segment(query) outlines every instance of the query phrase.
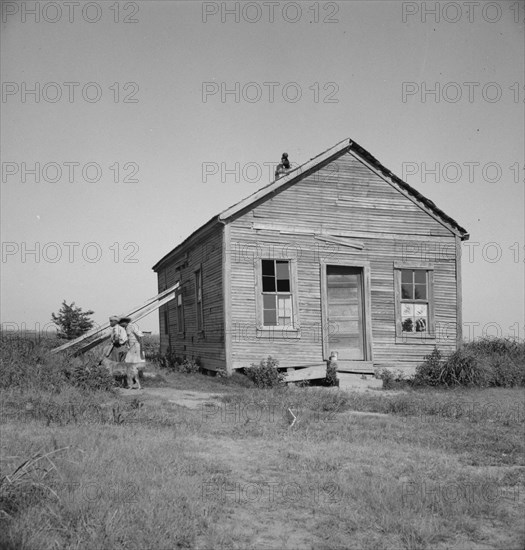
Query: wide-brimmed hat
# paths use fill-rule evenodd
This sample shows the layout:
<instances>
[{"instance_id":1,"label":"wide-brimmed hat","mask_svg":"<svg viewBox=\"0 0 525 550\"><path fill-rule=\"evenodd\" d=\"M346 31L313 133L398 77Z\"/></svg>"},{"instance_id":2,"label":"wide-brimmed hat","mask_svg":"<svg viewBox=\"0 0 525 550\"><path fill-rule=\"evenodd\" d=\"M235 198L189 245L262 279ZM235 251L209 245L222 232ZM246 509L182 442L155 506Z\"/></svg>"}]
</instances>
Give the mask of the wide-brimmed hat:
<instances>
[{"instance_id":1,"label":"wide-brimmed hat","mask_svg":"<svg viewBox=\"0 0 525 550\"><path fill-rule=\"evenodd\" d=\"M109 321L114 321L119 322L121 318L118 316L117 316L114 315L109 317Z\"/></svg>"}]
</instances>

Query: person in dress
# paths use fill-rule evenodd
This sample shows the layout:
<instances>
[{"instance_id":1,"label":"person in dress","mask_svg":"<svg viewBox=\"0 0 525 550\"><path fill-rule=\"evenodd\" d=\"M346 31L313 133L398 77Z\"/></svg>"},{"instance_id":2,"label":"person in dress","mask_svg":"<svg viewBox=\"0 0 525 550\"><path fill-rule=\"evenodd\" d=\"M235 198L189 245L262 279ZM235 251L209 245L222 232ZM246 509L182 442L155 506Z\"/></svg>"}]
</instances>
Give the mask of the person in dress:
<instances>
[{"instance_id":1,"label":"person in dress","mask_svg":"<svg viewBox=\"0 0 525 550\"><path fill-rule=\"evenodd\" d=\"M111 316L109 319L111 330L111 346L107 355L110 360L120 362L124 360L128 350L127 346L128 338L126 331L118 322L122 319L117 316Z\"/></svg>"},{"instance_id":2,"label":"person in dress","mask_svg":"<svg viewBox=\"0 0 525 550\"><path fill-rule=\"evenodd\" d=\"M125 330L128 343L128 350L123 362L128 363L145 363L145 356L143 346L143 334L136 325L132 323L130 318L125 317L120 319L120 324Z\"/></svg>"}]
</instances>

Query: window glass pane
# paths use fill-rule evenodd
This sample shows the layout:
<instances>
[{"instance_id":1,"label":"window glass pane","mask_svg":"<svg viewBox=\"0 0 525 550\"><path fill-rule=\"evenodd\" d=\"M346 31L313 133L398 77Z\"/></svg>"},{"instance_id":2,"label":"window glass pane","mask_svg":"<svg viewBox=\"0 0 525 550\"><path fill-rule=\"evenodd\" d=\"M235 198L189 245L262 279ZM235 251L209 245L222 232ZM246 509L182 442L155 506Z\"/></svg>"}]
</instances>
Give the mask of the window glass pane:
<instances>
[{"instance_id":1,"label":"window glass pane","mask_svg":"<svg viewBox=\"0 0 525 550\"><path fill-rule=\"evenodd\" d=\"M418 332L426 332L427 322L425 318L416 318L415 325L415 331Z\"/></svg>"},{"instance_id":2,"label":"window glass pane","mask_svg":"<svg viewBox=\"0 0 525 550\"><path fill-rule=\"evenodd\" d=\"M200 270L195 273L196 294L197 298L197 302L200 302L202 298L201 285L201 272Z\"/></svg>"},{"instance_id":3,"label":"window glass pane","mask_svg":"<svg viewBox=\"0 0 525 550\"><path fill-rule=\"evenodd\" d=\"M287 316L287 317L291 316L291 297L289 296L284 297L279 295L278 300L278 306L279 316Z\"/></svg>"},{"instance_id":4,"label":"window glass pane","mask_svg":"<svg viewBox=\"0 0 525 550\"><path fill-rule=\"evenodd\" d=\"M411 284L402 284L402 299L414 299L413 292L413 285Z\"/></svg>"},{"instance_id":5,"label":"window glass pane","mask_svg":"<svg viewBox=\"0 0 525 550\"><path fill-rule=\"evenodd\" d=\"M277 260L276 263L277 289L278 292L290 292L289 261L281 261Z\"/></svg>"},{"instance_id":6,"label":"window glass pane","mask_svg":"<svg viewBox=\"0 0 525 550\"><path fill-rule=\"evenodd\" d=\"M422 285L416 284L415 286L414 284L415 290L415 299L421 300L425 300L427 298L426 291L426 285Z\"/></svg>"},{"instance_id":7,"label":"window glass pane","mask_svg":"<svg viewBox=\"0 0 525 550\"><path fill-rule=\"evenodd\" d=\"M290 281L286 279L278 279L277 282L277 291L280 292L290 292Z\"/></svg>"},{"instance_id":8,"label":"window glass pane","mask_svg":"<svg viewBox=\"0 0 525 550\"><path fill-rule=\"evenodd\" d=\"M292 307L291 296L278 296L278 324L281 326L286 326L291 325Z\"/></svg>"},{"instance_id":9,"label":"window glass pane","mask_svg":"<svg viewBox=\"0 0 525 550\"><path fill-rule=\"evenodd\" d=\"M412 270L401 270L401 277L402 283L412 283L413 279L413 274Z\"/></svg>"},{"instance_id":10,"label":"window glass pane","mask_svg":"<svg viewBox=\"0 0 525 550\"><path fill-rule=\"evenodd\" d=\"M265 275L272 275L272 277L275 273L274 268L274 260L262 260L262 274Z\"/></svg>"},{"instance_id":11,"label":"window glass pane","mask_svg":"<svg viewBox=\"0 0 525 550\"><path fill-rule=\"evenodd\" d=\"M263 276L263 292L275 292L275 278L272 276Z\"/></svg>"},{"instance_id":12,"label":"window glass pane","mask_svg":"<svg viewBox=\"0 0 525 550\"><path fill-rule=\"evenodd\" d=\"M276 310L272 309L274 310L264 310L263 320L263 324L266 326L273 326L277 325Z\"/></svg>"},{"instance_id":13,"label":"window glass pane","mask_svg":"<svg viewBox=\"0 0 525 550\"><path fill-rule=\"evenodd\" d=\"M414 304L408 304L405 303L401 304L401 313L402 317L412 317L414 314Z\"/></svg>"},{"instance_id":14,"label":"window glass pane","mask_svg":"<svg viewBox=\"0 0 525 550\"><path fill-rule=\"evenodd\" d=\"M263 325L276 325L277 323L276 301L276 297L273 295L263 295Z\"/></svg>"},{"instance_id":15,"label":"window glass pane","mask_svg":"<svg viewBox=\"0 0 525 550\"><path fill-rule=\"evenodd\" d=\"M415 270L414 273L415 283L418 284L426 284L426 271L422 270Z\"/></svg>"},{"instance_id":16,"label":"window glass pane","mask_svg":"<svg viewBox=\"0 0 525 550\"><path fill-rule=\"evenodd\" d=\"M403 318L402 321L402 331L405 332L414 332L414 324L412 318Z\"/></svg>"},{"instance_id":17,"label":"window glass pane","mask_svg":"<svg viewBox=\"0 0 525 550\"><path fill-rule=\"evenodd\" d=\"M276 310L276 297L273 295L263 295L263 307L265 310L270 309Z\"/></svg>"},{"instance_id":18,"label":"window glass pane","mask_svg":"<svg viewBox=\"0 0 525 550\"><path fill-rule=\"evenodd\" d=\"M279 259L276 263L277 277L279 279L289 279L289 262L287 261L279 261Z\"/></svg>"},{"instance_id":19,"label":"window glass pane","mask_svg":"<svg viewBox=\"0 0 525 550\"><path fill-rule=\"evenodd\" d=\"M427 317L427 310L428 306L425 304L415 304L414 307L414 315L417 317Z\"/></svg>"}]
</instances>

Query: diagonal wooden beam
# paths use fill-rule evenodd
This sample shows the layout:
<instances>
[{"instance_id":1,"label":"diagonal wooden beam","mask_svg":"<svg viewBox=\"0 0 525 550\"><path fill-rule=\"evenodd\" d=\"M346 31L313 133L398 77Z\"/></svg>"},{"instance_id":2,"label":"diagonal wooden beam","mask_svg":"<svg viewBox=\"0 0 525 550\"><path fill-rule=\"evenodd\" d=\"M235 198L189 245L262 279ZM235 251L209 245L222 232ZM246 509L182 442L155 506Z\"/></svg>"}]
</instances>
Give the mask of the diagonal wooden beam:
<instances>
[{"instance_id":1,"label":"diagonal wooden beam","mask_svg":"<svg viewBox=\"0 0 525 550\"><path fill-rule=\"evenodd\" d=\"M160 307L175 297L175 292L181 283L177 282L176 284L154 297L149 299L141 305L134 308L121 317L130 317L133 321L137 321ZM79 337L51 350L51 353L57 353L76 345L77 344L110 328L109 322L107 322L92 330L91 330ZM85 347L90 349L92 342L88 342ZM78 353L84 348L84 346L75 351Z\"/></svg>"},{"instance_id":2,"label":"diagonal wooden beam","mask_svg":"<svg viewBox=\"0 0 525 550\"><path fill-rule=\"evenodd\" d=\"M139 320L148 315L166 303L175 298L175 291L171 291L171 293L167 295L161 300L152 304L146 308L135 314L131 316L132 323ZM74 355L77 356L84 353L106 341L110 338L110 334L102 334L102 335L91 341L82 345L74 351Z\"/></svg>"},{"instance_id":3,"label":"diagonal wooden beam","mask_svg":"<svg viewBox=\"0 0 525 550\"><path fill-rule=\"evenodd\" d=\"M80 355L101 344L109 340L111 335L107 334L99 337L94 340L84 344L80 346L80 348L74 351L72 355L76 356Z\"/></svg>"}]
</instances>

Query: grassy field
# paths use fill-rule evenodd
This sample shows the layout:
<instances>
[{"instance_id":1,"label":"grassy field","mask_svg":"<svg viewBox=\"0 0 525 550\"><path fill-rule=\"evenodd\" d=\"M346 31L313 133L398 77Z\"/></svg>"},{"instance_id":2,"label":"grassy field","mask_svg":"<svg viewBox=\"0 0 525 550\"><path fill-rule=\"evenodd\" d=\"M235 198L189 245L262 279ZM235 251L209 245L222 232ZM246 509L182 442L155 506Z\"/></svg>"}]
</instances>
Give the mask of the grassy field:
<instances>
[{"instance_id":1,"label":"grassy field","mask_svg":"<svg viewBox=\"0 0 525 550\"><path fill-rule=\"evenodd\" d=\"M524 451L525 395L523 388L384 391L348 393L335 388L293 387L265 390L242 386L234 380L189 374L163 372L162 380L144 381L145 393L91 392L72 387L54 391L34 387L1 389L1 436L0 548L75 548L318 549L447 549L522 549L524 545L525 455ZM156 398L147 392L157 388L206 392L221 395L193 410L176 404L176 399ZM297 418L293 426L289 408Z\"/></svg>"}]
</instances>

